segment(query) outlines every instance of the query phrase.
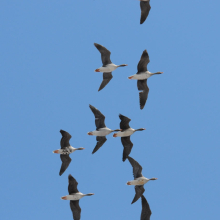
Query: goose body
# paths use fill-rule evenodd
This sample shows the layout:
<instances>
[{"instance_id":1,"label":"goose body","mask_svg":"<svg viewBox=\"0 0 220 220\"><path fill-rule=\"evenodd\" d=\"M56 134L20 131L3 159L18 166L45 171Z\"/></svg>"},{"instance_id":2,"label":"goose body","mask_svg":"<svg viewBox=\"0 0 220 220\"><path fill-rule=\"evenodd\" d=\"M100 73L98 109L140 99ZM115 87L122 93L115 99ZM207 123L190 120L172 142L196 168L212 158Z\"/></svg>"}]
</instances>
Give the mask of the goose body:
<instances>
[{"instance_id":1,"label":"goose body","mask_svg":"<svg viewBox=\"0 0 220 220\"><path fill-rule=\"evenodd\" d=\"M63 197L61 197L61 199L66 200L79 200L85 196L95 195L90 193L91 194L84 194L80 192L76 192L78 193L74 193L70 195L67 195Z\"/></svg>"},{"instance_id":2,"label":"goose body","mask_svg":"<svg viewBox=\"0 0 220 220\"><path fill-rule=\"evenodd\" d=\"M77 187L78 183L75 179L75 178L70 175L68 177L68 183L69 181L68 188L69 195L68 195L61 197L61 199L66 200L70 200L70 207L73 215L73 219L76 220L80 220L81 216L81 209L79 205L79 200L85 196L89 196L94 195L93 193L85 194L82 193L78 191Z\"/></svg>"},{"instance_id":3,"label":"goose body","mask_svg":"<svg viewBox=\"0 0 220 220\"><path fill-rule=\"evenodd\" d=\"M124 137L131 136L136 130L132 128L127 128L129 129L126 129L122 131L120 131L114 134L113 137Z\"/></svg>"},{"instance_id":4,"label":"goose body","mask_svg":"<svg viewBox=\"0 0 220 220\"><path fill-rule=\"evenodd\" d=\"M128 77L129 79L142 80L147 79L153 75L155 74L148 71L144 71L146 72L141 72L137 74L131 75L133 76Z\"/></svg>"},{"instance_id":5,"label":"goose body","mask_svg":"<svg viewBox=\"0 0 220 220\"><path fill-rule=\"evenodd\" d=\"M120 129L112 130L106 127L105 122L105 117L98 109L91 105L89 105L89 106L95 117L96 130L88 132L87 134L90 135L96 136L97 143L92 153L93 155L107 140L106 135L107 135L113 132L114 131L120 131Z\"/></svg>"},{"instance_id":6,"label":"goose body","mask_svg":"<svg viewBox=\"0 0 220 220\"><path fill-rule=\"evenodd\" d=\"M95 43L94 44L97 49L98 49L101 54L101 58L102 60L103 66L95 70L95 72L103 72L103 80L98 90L99 91L103 89L110 81L113 77L112 75L112 71L116 70L119 67L123 67L128 65L126 64L116 65L112 63L110 58L111 52L103 46L99 44Z\"/></svg>"},{"instance_id":7,"label":"goose body","mask_svg":"<svg viewBox=\"0 0 220 220\"><path fill-rule=\"evenodd\" d=\"M111 72L115 70L119 67L120 67L120 65L116 65L112 63L108 64L99 68L94 71L97 72Z\"/></svg>"},{"instance_id":8,"label":"goose body","mask_svg":"<svg viewBox=\"0 0 220 220\"><path fill-rule=\"evenodd\" d=\"M75 148L71 146L70 146L63 149L59 149L52 152L55 153L67 155L72 153L77 150L82 150L85 148Z\"/></svg>"},{"instance_id":9,"label":"goose body","mask_svg":"<svg viewBox=\"0 0 220 220\"><path fill-rule=\"evenodd\" d=\"M112 130L106 127L102 128L100 128L97 130L92 131L87 133L88 135L101 136L105 136L113 132L115 130Z\"/></svg>"},{"instance_id":10,"label":"goose body","mask_svg":"<svg viewBox=\"0 0 220 220\"><path fill-rule=\"evenodd\" d=\"M127 185L143 185L149 181L149 179L145 177L142 176L142 177L137 178L128 182L127 181Z\"/></svg>"},{"instance_id":11,"label":"goose body","mask_svg":"<svg viewBox=\"0 0 220 220\"><path fill-rule=\"evenodd\" d=\"M62 162L62 163L59 174L61 176L65 171L68 167L71 162L71 158L69 157L69 153L70 154L77 150L81 150L85 149L81 147L79 148L75 148L70 145L69 140L70 140L72 136L67 132L63 130L60 130L60 132L62 136L60 143L61 147L62 148L54 151L52 152L55 153L60 154L60 158Z\"/></svg>"},{"instance_id":12,"label":"goose body","mask_svg":"<svg viewBox=\"0 0 220 220\"><path fill-rule=\"evenodd\" d=\"M149 181L152 180L157 180L157 178L153 178L149 179L143 176L142 173L142 167L137 161L132 158L128 156L129 157L127 157L131 165L132 165L133 171L134 180L130 181L127 182L127 185L135 185L135 191L136 193L133 200L131 204L132 204L138 200L143 194L145 190L143 186L145 184Z\"/></svg>"},{"instance_id":13,"label":"goose body","mask_svg":"<svg viewBox=\"0 0 220 220\"><path fill-rule=\"evenodd\" d=\"M120 131L116 133L113 134L113 137L121 137L121 141L124 148L123 153L122 161L125 161L130 153L132 149L133 145L133 144L130 139L130 137L134 132L139 131L145 130L144 128L136 129L130 128L129 123L131 120L131 119L123 115L119 114L119 118L121 119L120 126Z\"/></svg>"},{"instance_id":14,"label":"goose body","mask_svg":"<svg viewBox=\"0 0 220 220\"><path fill-rule=\"evenodd\" d=\"M147 70L147 66L149 62L150 62L149 57L147 50L144 50L141 57L137 67L138 71L137 73L133 75L128 77L129 79L133 79L137 80L137 87L140 92L139 91L139 95L140 109L143 109L146 103L148 97L149 89L148 85L147 84L147 79L153 75L157 74L161 74L164 72L159 72L151 73L151 72Z\"/></svg>"}]
</instances>

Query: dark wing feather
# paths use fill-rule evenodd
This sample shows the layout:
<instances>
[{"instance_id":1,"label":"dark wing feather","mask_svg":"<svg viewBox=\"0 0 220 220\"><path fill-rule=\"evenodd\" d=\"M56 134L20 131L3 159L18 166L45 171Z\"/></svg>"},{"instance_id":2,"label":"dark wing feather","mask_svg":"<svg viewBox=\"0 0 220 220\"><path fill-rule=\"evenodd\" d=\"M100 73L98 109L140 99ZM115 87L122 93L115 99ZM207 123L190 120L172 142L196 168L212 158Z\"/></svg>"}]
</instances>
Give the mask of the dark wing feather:
<instances>
[{"instance_id":1,"label":"dark wing feather","mask_svg":"<svg viewBox=\"0 0 220 220\"><path fill-rule=\"evenodd\" d=\"M68 156L70 155L62 154L60 156L62 163L61 168L59 173L60 177L65 171L68 167L71 162L71 158Z\"/></svg>"},{"instance_id":2,"label":"dark wing feather","mask_svg":"<svg viewBox=\"0 0 220 220\"><path fill-rule=\"evenodd\" d=\"M147 64L150 62L149 57L147 50L144 50L141 57L137 67L138 72L137 73L137 74L142 72L146 72L147 70Z\"/></svg>"},{"instance_id":3,"label":"dark wing feather","mask_svg":"<svg viewBox=\"0 0 220 220\"><path fill-rule=\"evenodd\" d=\"M125 161L129 155L132 149L133 145L133 144L130 139L130 136L126 136L128 137L121 137L121 141L124 148L123 153L123 161Z\"/></svg>"},{"instance_id":4,"label":"dark wing feather","mask_svg":"<svg viewBox=\"0 0 220 220\"><path fill-rule=\"evenodd\" d=\"M112 74L112 72L104 72L103 75L103 80L100 86L98 91L102 90L110 81L113 77Z\"/></svg>"},{"instance_id":5,"label":"dark wing feather","mask_svg":"<svg viewBox=\"0 0 220 220\"><path fill-rule=\"evenodd\" d=\"M73 217L74 220L80 220L81 214L81 209L79 205L79 200L73 201L72 199L70 202L70 207L72 211Z\"/></svg>"},{"instance_id":6,"label":"dark wing feather","mask_svg":"<svg viewBox=\"0 0 220 220\"><path fill-rule=\"evenodd\" d=\"M151 8L150 4L150 0L148 1L141 1L140 3L141 13L140 24L144 23L144 22L148 16L149 12Z\"/></svg>"},{"instance_id":7,"label":"dark wing feather","mask_svg":"<svg viewBox=\"0 0 220 220\"><path fill-rule=\"evenodd\" d=\"M147 79L144 80L138 80L137 83L138 90L142 90L144 91L140 92L139 93L140 109L143 109L146 103L148 96L149 91L149 87L147 85Z\"/></svg>"},{"instance_id":8,"label":"dark wing feather","mask_svg":"<svg viewBox=\"0 0 220 220\"><path fill-rule=\"evenodd\" d=\"M141 216L140 220L150 220L150 217L152 213L150 209L150 207L145 197L143 195L141 196L142 204L142 209Z\"/></svg>"},{"instance_id":9,"label":"dark wing feather","mask_svg":"<svg viewBox=\"0 0 220 220\"><path fill-rule=\"evenodd\" d=\"M105 65L112 63L110 59L110 54L112 53L103 46L99 44L95 43L94 44L97 49L98 49L101 54L101 58L102 60L103 66L107 66Z\"/></svg>"},{"instance_id":10,"label":"dark wing feather","mask_svg":"<svg viewBox=\"0 0 220 220\"><path fill-rule=\"evenodd\" d=\"M107 140L108 139L104 136L98 136L96 137L97 143L92 153L93 155Z\"/></svg>"},{"instance_id":11,"label":"dark wing feather","mask_svg":"<svg viewBox=\"0 0 220 220\"><path fill-rule=\"evenodd\" d=\"M105 122L105 117L98 109L91 105L89 105L89 106L93 113L95 117L96 130L98 130L100 128L106 127Z\"/></svg>"},{"instance_id":12,"label":"dark wing feather","mask_svg":"<svg viewBox=\"0 0 220 220\"><path fill-rule=\"evenodd\" d=\"M131 157L127 156L129 157L127 157L129 161L133 168L133 173L134 179L144 176L142 174L142 168L140 164L135 160Z\"/></svg>"},{"instance_id":13,"label":"dark wing feather","mask_svg":"<svg viewBox=\"0 0 220 220\"><path fill-rule=\"evenodd\" d=\"M144 185L136 185L135 187L135 191L136 193L134 198L131 204L135 203L142 195L143 194L145 190L143 186Z\"/></svg>"},{"instance_id":14,"label":"dark wing feather","mask_svg":"<svg viewBox=\"0 0 220 220\"><path fill-rule=\"evenodd\" d=\"M122 131L127 129L130 128L129 123L131 120L131 119L123 115L119 114L119 118L121 119L120 125L120 129L122 129Z\"/></svg>"},{"instance_id":15,"label":"dark wing feather","mask_svg":"<svg viewBox=\"0 0 220 220\"><path fill-rule=\"evenodd\" d=\"M69 182L68 186L68 190L69 194L71 194L79 192L77 188L78 183L74 177L70 174L69 173L68 180L68 184Z\"/></svg>"},{"instance_id":16,"label":"dark wing feather","mask_svg":"<svg viewBox=\"0 0 220 220\"><path fill-rule=\"evenodd\" d=\"M70 146L69 140L70 140L72 136L67 132L63 130L60 130L60 132L62 135L61 142L60 140L61 149L63 149L69 146Z\"/></svg>"}]
</instances>

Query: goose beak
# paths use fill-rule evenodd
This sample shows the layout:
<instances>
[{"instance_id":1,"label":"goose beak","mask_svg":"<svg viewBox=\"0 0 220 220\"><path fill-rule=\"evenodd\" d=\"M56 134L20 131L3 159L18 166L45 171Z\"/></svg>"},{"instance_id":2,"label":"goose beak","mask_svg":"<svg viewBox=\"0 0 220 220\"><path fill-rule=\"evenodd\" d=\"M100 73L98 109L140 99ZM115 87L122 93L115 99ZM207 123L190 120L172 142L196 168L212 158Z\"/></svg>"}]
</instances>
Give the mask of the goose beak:
<instances>
[{"instance_id":1,"label":"goose beak","mask_svg":"<svg viewBox=\"0 0 220 220\"><path fill-rule=\"evenodd\" d=\"M134 76L130 76L129 78L128 76L128 79L132 79L133 77Z\"/></svg>"},{"instance_id":2,"label":"goose beak","mask_svg":"<svg viewBox=\"0 0 220 220\"><path fill-rule=\"evenodd\" d=\"M67 200L67 197L65 196L60 198L63 200Z\"/></svg>"},{"instance_id":3,"label":"goose beak","mask_svg":"<svg viewBox=\"0 0 220 220\"><path fill-rule=\"evenodd\" d=\"M117 137L117 133L115 133L114 132L113 137Z\"/></svg>"},{"instance_id":4,"label":"goose beak","mask_svg":"<svg viewBox=\"0 0 220 220\"><path fill-rule=\"evenodd\" d=\"M54 153L59 153L59 150L55 150L55 151L52 152Z\"/></svg>"},{"instance_id":5,"label":"goose beak","mask_svg":"<svg viewBox=\"0 0 220 220\"><path fill-rule=\"evenodd\" d=\"M96 69L95 72L100 72L100 70L98 69Z\"/></svg>"}]
</instances>

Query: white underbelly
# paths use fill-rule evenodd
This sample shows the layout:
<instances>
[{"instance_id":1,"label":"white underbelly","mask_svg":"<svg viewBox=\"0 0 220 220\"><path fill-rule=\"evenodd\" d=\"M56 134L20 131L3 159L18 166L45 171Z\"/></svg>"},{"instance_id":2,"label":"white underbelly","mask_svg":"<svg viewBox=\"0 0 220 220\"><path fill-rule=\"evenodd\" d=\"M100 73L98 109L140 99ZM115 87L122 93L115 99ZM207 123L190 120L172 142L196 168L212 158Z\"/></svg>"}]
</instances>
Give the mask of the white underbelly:
<instances>
[{"instance_id":1,"label":"white underbelly","mask_svg":"<svg viewBox=\"0 0 220 220\"><path fill-rule=\"evenodd\" d=\"M135 130L133 129L128 129L130 130L126 130L122 132L123 131L119 131L117 134L117 137L124 137L129 136L133 134Z\"/></svg>"},{"instance_id":2,"label":"white underbelly","mask_svg":"<svg viewBox=\"0 0 220 220\"><path fill-rule=\"evenodd\" d=\"M93 135L96 136L105 136L111 133L112 132L111 129L107 128L101 128L97 131L98 130L93 131Z\"/></svg>"},{"instance_id":3,"label":"white underbelly","mask_svg":"<svg viewBox=\"0 0 220 220\"><path fill-rule=\"evenodd\" d=\"M82 198L83 197L85 196L80 192L76 193L72 195L69 195L65 196L65 200L78 200Z\"/></svg>"},{"instance_id":4,"label":"white underbelly","mask_svg":"<svg viewBox=\"0 0 220 220\"><path fill-rule=\"evenodd\" d=\"M142 73L133 75L131 79L141 80L148 79L151 75L145 72L146 73Z\"/></svg>"},{"instance_id":5,"label":"white underbelly","mask_svg":"<svg viewBox=\"0 0 220 220\"><path fill-rule=\"evenodd\" d=\"M141 177L136 179L128 182L130 182L130 185L143 185L149 181L148 179L144 178L142 179Z\"/></svg>"},{"instance_id":6,"label":"white underbelly","mask_svg":"<svg viewBox=\"0 0 220 220\"><path fill-rule=\"evenodd\" d=\"M109 64L104 67L101 67L99 68L100 72L112 72L113 71L118 67L114 64Z\"/></svg>"}]
</instances>

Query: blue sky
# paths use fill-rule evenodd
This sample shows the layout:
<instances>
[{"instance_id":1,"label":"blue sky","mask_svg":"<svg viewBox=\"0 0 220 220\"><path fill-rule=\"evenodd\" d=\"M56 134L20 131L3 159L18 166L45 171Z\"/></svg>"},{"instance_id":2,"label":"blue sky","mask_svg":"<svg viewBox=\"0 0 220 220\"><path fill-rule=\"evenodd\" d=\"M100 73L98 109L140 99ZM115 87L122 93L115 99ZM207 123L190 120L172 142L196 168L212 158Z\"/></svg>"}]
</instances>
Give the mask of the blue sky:
<instances>
[{"instance_id":1,"label":"blue sky","mask_svg":"<svg viewBox=\"0 0 220 220\"><path fill-rule=\"evenodd\" d=\"M96 143L95 137L88 136L87 132L95 129L94 117L89 107L89 103L100 110L106 117L106 125L113 130L119 128L119 113L131 118L130 126L134 128L144 127L147 131L137 132L131 138L134 146L130 155L143 166L143 175L150 178L157 177L157 181L148 182L145 186L145 194L152 211L151 220L167 219L171 220L218 219L219 213L219 186L220 182L219 169L219 114L220 110L219 97L219 60L220 52L219 12L220 2L215 0L211 2L195 0L190 2L169 0L165 1L151 1L151 10L147 19L143 25L139 25L140 17L139 1L134 0L126 1L120 0L104 1L100 0L86 1L19 1L1 0L0 5L1 48L0 52L1 62L0 66L1 132L0 176L1 206L0 214L3 220L22 219L72 219L72 214L67 201L62 201L60 197L68 194L68 174L72 174L79 183L78 188L82 193L96 193L91 197L84 198L79 202L82 209L82 219L140 219L141 201L130 204L134 196L134 187L126 185L126 182L133 179L131 166L128 161L122 162L122 153L123 149L120 139L107 136L107 141L100 150L93 155L91 153ZM148 69L152 72L161 71L165 74L152 76L147 82L150 89L147 103L143 110L139 109L138 91L134 80L128 80L127 77L136 73L137 64L144 49L148 51L150 58ZM102 65L99 52L94 46L94 42L101 44L111 51L111 60L116 64L129 64L114 71L112 80L101 92L97 91L102 80L102 74L93 71ZM70 142L73 147L84 147L86 150L76 152L71 155L72 161L69 167L61 177L58 175L61 163L59 156L51 153L60 147L60 128L67 131L73 136Z\"/></svg>"}]
</instances>

